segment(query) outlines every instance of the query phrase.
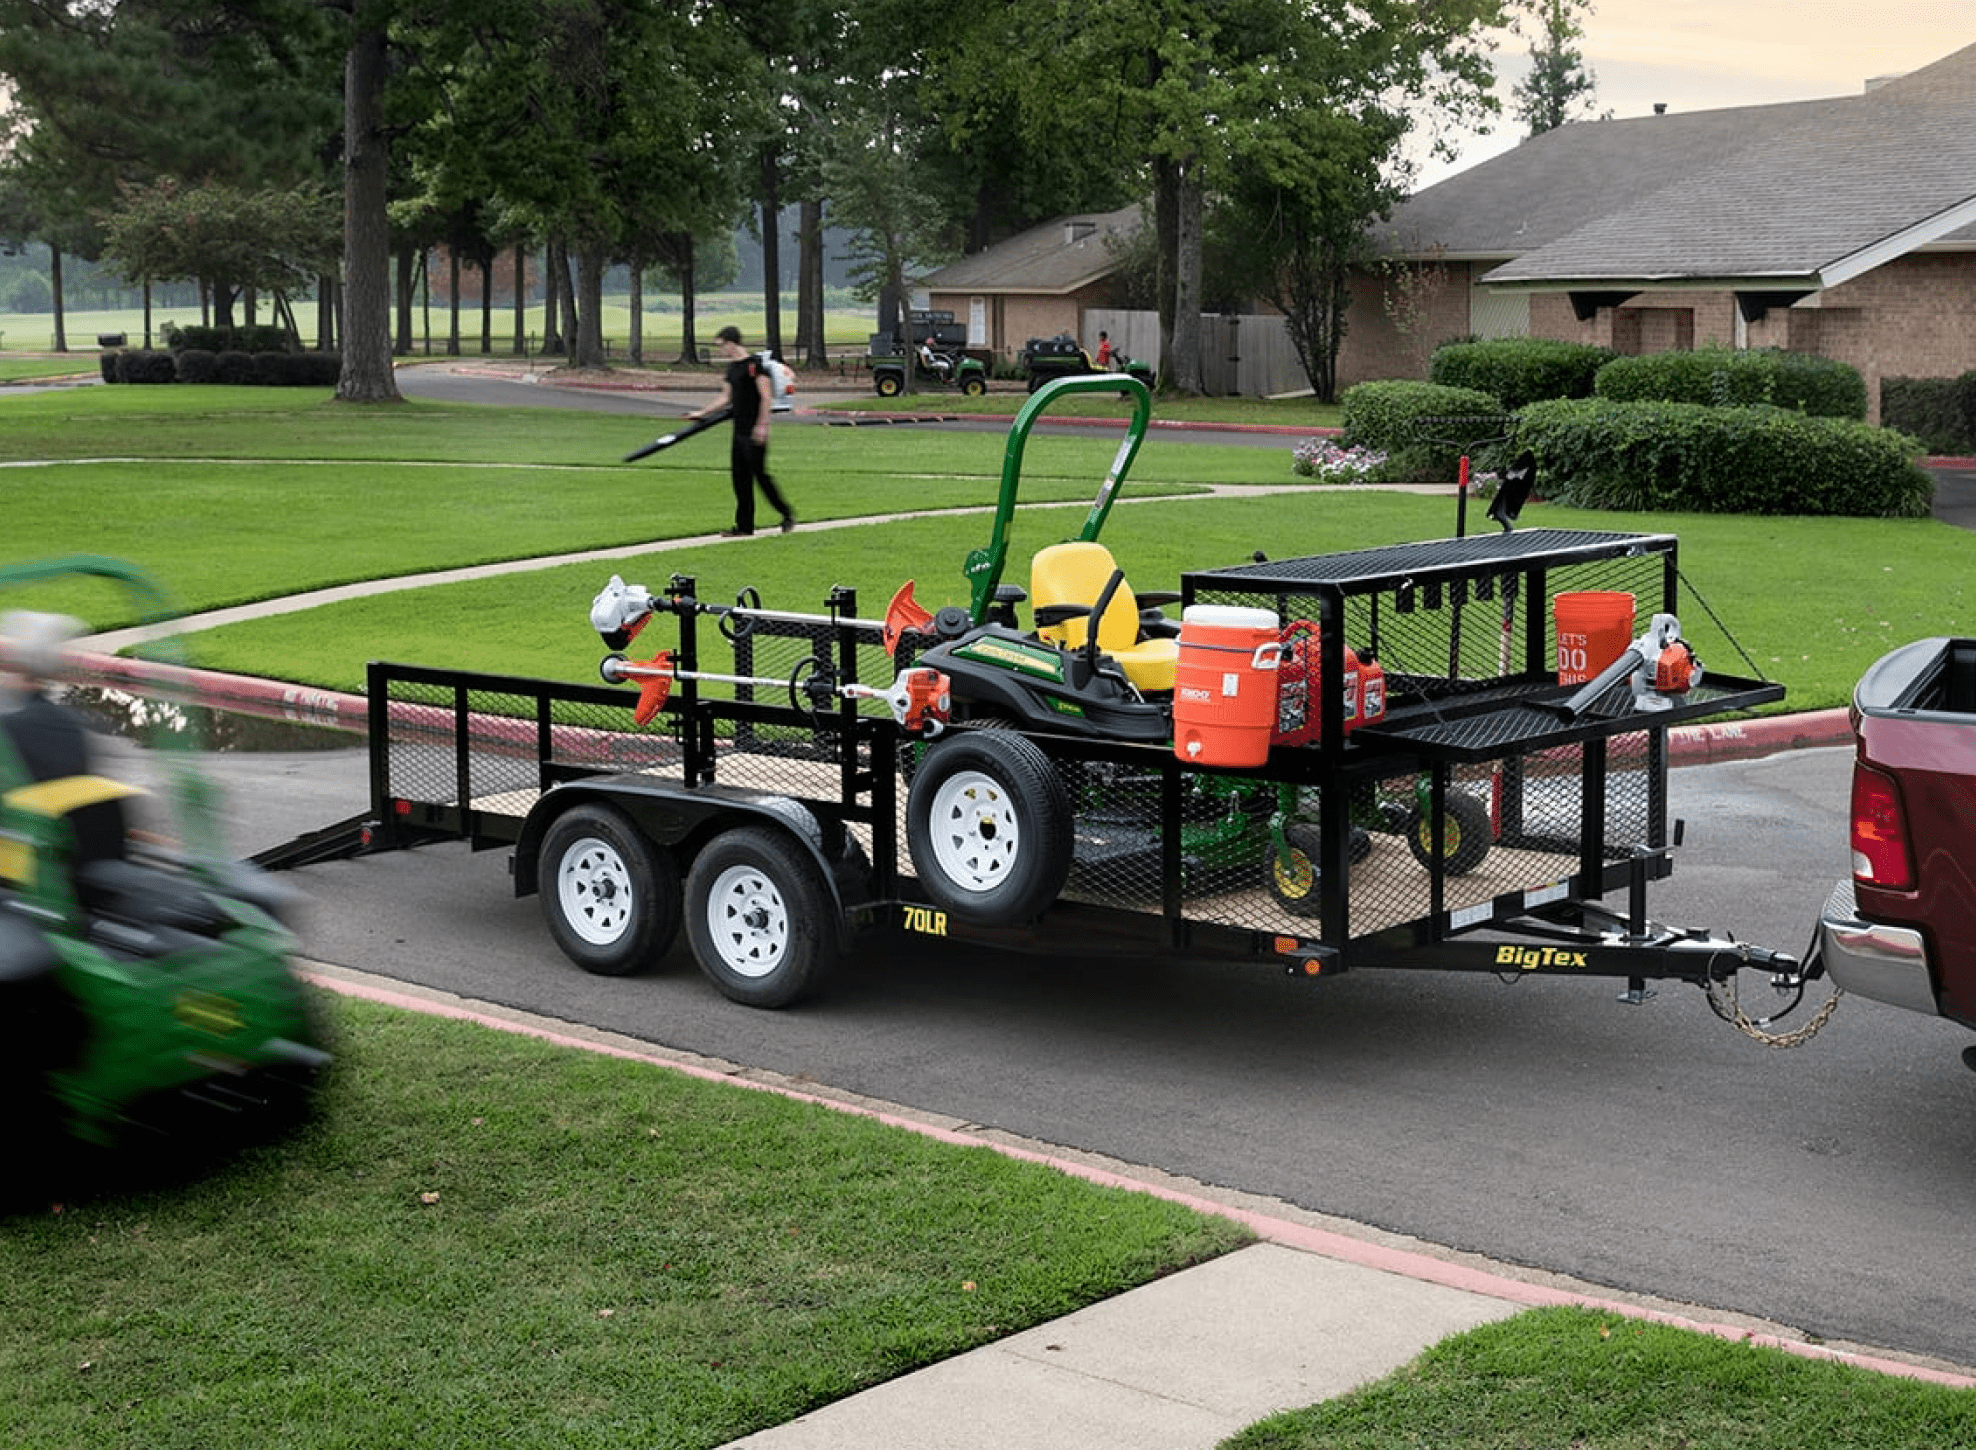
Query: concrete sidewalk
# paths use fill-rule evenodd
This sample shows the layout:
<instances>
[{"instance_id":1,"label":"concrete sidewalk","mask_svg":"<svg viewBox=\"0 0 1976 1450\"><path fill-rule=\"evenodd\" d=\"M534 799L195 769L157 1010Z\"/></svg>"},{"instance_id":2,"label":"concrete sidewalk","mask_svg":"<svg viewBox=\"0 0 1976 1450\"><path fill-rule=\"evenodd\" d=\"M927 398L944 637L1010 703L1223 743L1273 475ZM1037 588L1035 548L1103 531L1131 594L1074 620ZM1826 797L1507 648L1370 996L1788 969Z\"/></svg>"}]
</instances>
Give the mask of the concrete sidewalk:
<instances>
[{"instance_id":1,"label":"concrete sidewalk","mask_svg":"<svg viewBox=\"0 0 1976 1450\"><path fill-rule=\"evenodd\" d=\"M1263 1242L942 1363L734 1443L759 1450L842 1450L849 1446L956 1450L1207 1450L1268 1414L1317 1403L1383 1377L1446 1336L1519 1311L1519 1304Z\"/></svg>"}]
</instances>

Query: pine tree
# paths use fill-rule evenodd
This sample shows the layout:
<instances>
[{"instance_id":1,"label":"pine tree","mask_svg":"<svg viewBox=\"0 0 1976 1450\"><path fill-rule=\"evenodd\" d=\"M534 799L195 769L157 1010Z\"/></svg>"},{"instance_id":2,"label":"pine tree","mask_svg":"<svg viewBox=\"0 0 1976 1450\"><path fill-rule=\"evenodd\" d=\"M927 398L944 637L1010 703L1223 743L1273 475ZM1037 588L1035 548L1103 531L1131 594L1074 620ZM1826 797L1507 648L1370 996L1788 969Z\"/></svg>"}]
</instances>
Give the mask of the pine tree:
<instances>
[{"instance_id":1,"label":"pine tree","mask_svg":"<svg viewBox=\"0 0 1976 1450\"><path fill-rule=\"evenodd\" d=\"M1591 0L1532 0L1532 14L1542 29L1540 41L1531 50L1531 68L1527 77L1513 88L1516 115L1526 124L1528 136L1534 137L1578 118L1573 111L1593 96L1597 78L1575 45L1583 36L1582 16L1591 13Z\"/></svg>"}]
</instances>

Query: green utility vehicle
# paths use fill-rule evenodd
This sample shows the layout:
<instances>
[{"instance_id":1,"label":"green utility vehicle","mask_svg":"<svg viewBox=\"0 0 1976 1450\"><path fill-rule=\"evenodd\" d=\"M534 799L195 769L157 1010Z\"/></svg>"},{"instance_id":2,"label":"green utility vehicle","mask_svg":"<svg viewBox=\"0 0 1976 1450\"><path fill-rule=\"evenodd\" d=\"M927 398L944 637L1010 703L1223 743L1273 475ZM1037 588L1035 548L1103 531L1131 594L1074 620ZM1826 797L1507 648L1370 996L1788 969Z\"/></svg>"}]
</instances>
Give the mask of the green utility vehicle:
<instances>
[{"instance_id":1,"label":"green utility vehicle","mask_svg":"<svg viewBox=\"0 0 1976 1450\"><path fill-rule=\"evenodd\" d=\"M966 326L955 322L952 311L915 309L909 311L906 330L892 333L876 332L869 335L867 360L876 394L887 399L905 393L909 378L915 388L956 389L970 398L986 393L989 378L984 363L965 352Z\"/></svg>"}]
</instances>

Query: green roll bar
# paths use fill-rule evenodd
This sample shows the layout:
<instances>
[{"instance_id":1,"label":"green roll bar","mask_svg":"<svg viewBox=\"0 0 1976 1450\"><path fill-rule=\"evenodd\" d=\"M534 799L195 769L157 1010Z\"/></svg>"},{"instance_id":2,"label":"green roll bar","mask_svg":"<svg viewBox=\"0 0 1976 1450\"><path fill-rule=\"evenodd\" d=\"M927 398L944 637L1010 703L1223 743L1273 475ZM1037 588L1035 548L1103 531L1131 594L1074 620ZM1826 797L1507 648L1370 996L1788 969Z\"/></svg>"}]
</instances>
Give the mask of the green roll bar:
<instances>
[{"instance_id":1,"label":"green roll bar","mask_svg":"<svg viewBox=\"0 0 1976 1450\"><path fill-rule=\"evenodd\" d=\"M989 544L968 554L963 572L970 585L970 617L976 625L984 623L1005 566L1024 450L1034 421L1058 399L1074 393L1105 391L1124 394L1133 402L1133 415L1126 434L1076 538L1080 541L1095 541L1149 427L1152 396L1143 381L1123 373L1072 376L1053 380L1037 390L1018 413L1008 436L993 535Z\"/></svg>"}]
</instances>

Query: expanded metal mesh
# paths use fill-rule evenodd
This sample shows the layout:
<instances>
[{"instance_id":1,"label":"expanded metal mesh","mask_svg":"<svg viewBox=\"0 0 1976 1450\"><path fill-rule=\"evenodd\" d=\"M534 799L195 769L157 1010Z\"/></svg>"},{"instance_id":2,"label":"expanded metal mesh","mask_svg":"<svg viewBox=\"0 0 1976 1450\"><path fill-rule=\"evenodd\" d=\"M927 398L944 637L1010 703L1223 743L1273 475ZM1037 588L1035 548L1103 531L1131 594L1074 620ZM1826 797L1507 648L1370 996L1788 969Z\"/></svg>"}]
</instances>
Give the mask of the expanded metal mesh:
<instances>
[{"instance_id":1,"label":"expanded metal mesh","mask_svg":"<svg viewBox=\"0 0 1976 1450\"><path fill-rule=\"evenodd\" d=\"M548 780L572 774L674 767L679 757L678 741L671 731L636 729L630 716L635 697L627 692L624 707L566 699L546 699L539 691L469 686L417 677L397 677L387 682L389 794L409 800L522 816Z\"/></svg>"}]
</instances>

